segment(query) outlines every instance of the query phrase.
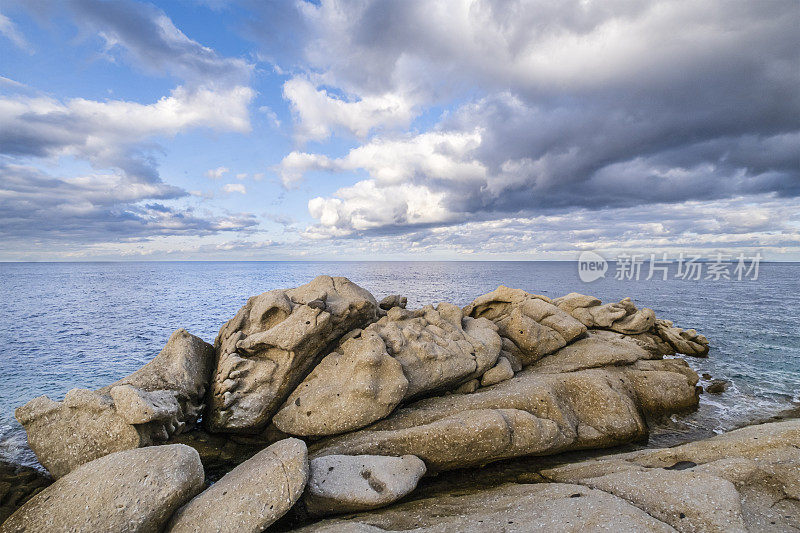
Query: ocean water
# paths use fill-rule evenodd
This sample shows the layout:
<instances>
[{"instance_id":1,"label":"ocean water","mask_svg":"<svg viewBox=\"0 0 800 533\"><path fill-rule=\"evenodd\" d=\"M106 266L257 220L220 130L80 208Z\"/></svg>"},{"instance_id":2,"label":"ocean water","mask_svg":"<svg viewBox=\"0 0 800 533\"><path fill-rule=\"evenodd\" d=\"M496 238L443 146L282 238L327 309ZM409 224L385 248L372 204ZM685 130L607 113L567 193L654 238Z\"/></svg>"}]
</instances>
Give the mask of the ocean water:
<instances>
[{"instance_id":1,"label":"ocean water","mask_svg":"<svg viewBox=\"0 0 800 533\"><path fill-rule=\"evenodd\" d=\"M0 458L34 466L35 458L26 444L24 432L12 415L15 408L42 394L60 400L72 387L97 388L133 372L160 352L170 333L181 326L211 343L222 324L243 305L248 297L272 289L298 286L321 274L344 276L371 291L377 298L396 293L408 296L410 308L443 301L464 305L501 284L553 297L574 291L593 295L607 302L630 296L638 305L654 309L658 317L673 320L677 326L696 329L708 337L712 347L708 360L687 358L694 369L731 382L730 388L721 395L703 394L698 412L673 416L662 429L663 434L696 430L720 432L798 405L800 386L800 263L761 263L758 280L733 281L706 279L694 281L675 278L674 264L667 280L614 280L614 263L606 277L587 284L579 279L576 262L129 262L122 263L0 263L0 281L5 298L0 313Z\"/></svg>"}]
</instances>

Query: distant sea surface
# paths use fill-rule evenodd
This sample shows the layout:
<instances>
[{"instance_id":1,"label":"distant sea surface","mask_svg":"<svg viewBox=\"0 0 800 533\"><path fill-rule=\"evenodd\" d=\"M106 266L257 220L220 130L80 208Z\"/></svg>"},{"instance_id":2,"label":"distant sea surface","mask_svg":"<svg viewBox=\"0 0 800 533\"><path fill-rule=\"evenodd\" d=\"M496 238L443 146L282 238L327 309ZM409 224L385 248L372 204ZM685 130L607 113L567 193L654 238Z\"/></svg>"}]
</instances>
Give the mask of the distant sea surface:
<instances>
[{"instance_id":1,"label":"distant sea surface","mask_svg":"<svg viewBox=\"0 0 800 533\"><path fill-rule=\"evenodd\" d=\"M575 262L153 262L121 263L0 263L0 279L4 301L0 309L0 458L34 466L36 461L13 414L15 408L42 394L60 400L70 388L99 388L132 372L157 355L174 329L184 327L212 344L220 327L252 296L268 290L298 286L321 274L346 277L372 292L377 299L390 294L407 295L410 309L442 301L464 305L501 284L554 298L573 291L594 295L606 303L630 296L637 305L654 309L658 317L673 320L677 326L696 329L709 338L712 348L708 359L687 359L694 369L731 382L730 388L721 395L702 394L698 412L672 417L670 432L723 431L798 405L800 386L800 263L761 263L758 280L730 281L675 279L674 264L667 280L615 280L613 263L606 277L588 284L580 281Z\"/></svg>"}]
</instances>

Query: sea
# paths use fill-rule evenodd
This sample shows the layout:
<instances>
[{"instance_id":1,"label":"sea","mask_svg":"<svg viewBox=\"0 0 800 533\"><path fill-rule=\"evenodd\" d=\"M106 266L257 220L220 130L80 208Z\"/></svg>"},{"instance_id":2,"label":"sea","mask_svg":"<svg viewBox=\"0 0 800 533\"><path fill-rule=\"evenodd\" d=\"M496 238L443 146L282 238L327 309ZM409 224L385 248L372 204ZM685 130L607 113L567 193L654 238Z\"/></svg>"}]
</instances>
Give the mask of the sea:
<instances>
[{"instance_id":1,"label":"sea","mask_svg":"<svg viewBox=\"0 0 800 533\"><path fill-rule=\"evenodd\" d=\"M731 265L726 275L709 271L687 277L676 263L650 277L646 263L639 276L612 262L603 276L591 282L581 280L577 262L449 262L144 262L0 263L0 286L5 300L0 309L0 460L38 467L13 410L41 394L60 401L71 388L99 388L136 370L158 354L172 331L182 326L212 344L219 329L251 296L273 289L299 286L319 275L344 276L373 293L378 299L391 294L407 295L409 309L445 301L462 305L502 284L554 298L573 291L591 295L610 303L630 296L638 306L654 308L657 317L672 320L677 326L696 329L708 338L712 347L708 359L686 358L695 371L731 382L724 394L701 394L699 410L656 423L652 439L655 444L672 444L676 435L691 438L725 431L800 407L800 263L761 263L745 277Z\"/></svg>"}]
</instances>

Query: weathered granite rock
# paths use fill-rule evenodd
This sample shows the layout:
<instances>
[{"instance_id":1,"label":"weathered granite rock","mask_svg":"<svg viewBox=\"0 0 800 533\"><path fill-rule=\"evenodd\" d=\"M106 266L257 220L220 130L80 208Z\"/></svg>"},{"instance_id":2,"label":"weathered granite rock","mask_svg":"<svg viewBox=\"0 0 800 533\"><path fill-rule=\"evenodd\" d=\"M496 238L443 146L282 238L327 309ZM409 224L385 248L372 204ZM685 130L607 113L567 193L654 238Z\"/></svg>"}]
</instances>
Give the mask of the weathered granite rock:
<instances>
[{"instance_id":1,"label":"weathered granite rock","mask_svg":"<svg viewBox=\"0 0 800 533\"><path fill-rule=\"evenodd\" d=\"M592 328L603 328L629 335L645 333L651 330L655 323L655 314L653 310L648 308L638 309L632 302L630 298L626 298L617 303L613 303L602 305L599 299L573 292L565 296L553 300L554 304L577 319L587 327Z\"/></svg>"},{"instance_id":2,"label":"weathered granite rock","mask_svg":"<svg viewBox=\"0 0 800 533\"><path fill-rule=\"evenodd\" d=\"M666 355L673 355L676 353L674 348L667 342L660 337L653 331L636 334L624 334L609 330L597 329L589 329L590 334L608 339L614 339L626 342L632 342L649 353L652 358L659 359Z\"/></svg>"},{"instance_id":3,"label":"weathered granite rock","mask_svg":"<svg viewBox=\"0 0 800 533\"><path fill-rule=\"evenodd\" d=\"M508 533L527 533L532 531L569 532L573 533L601 531L640 532L675 532L672 528L622 499L602 491L571 484L552 483L548 484L508 484L472 493L454 493L402 503L388 508L344 518L328 519L296 530L305 533L323 533L346 532L359 533L411 531L429 533L447 533L459 531L490 533L501 531Z\"/></svg>"},{"instance_id":4,"label":"weathered granite rock","mask_svg":"<svg viewBox=\"0 0 800 533\"><path fill-rule=\"evenodd\" d=\"M558 482L577 483L611 493L622 498L680 531L790 531L800 529L800 433L800 419L743 428L709 439L660 450L646 450L558 467L541 471L546 478Z\"/></svg>"},{"instance_id":5,"label":"weathered granite rock","mask_svg":"<svg viewBox=\"0 0 800 533\"><path fill-rule=\"evenodd\" d=\"M349 339L336 351L325 357L289 397L280 411L275 416L273 421L280 430L297 435L325 435L341 433L362 427L387 416L405 397L408 387L401 363L387 353L384 341L377 333L368 329L360 337Z\"/></svg>"},{"instance_id":6,"label":"weathered granite rock","mask_svg":"<svg viewBox=\"0 0 800 533\"><path fill-rule=\"evenodd\" d=\"M494 291L479 297L464 309L464 314L476 318L482 317L493 321L498 327L498 332L503 338L503 354L513 364L517 360L521 366L526 366L563 347L586 332L586 327L568 314L553 305L550 299L544 296L530 294L522 290L501 286Z\"/></svg>"},{"instance_id":7,"label":"weathered granite rock","mask_svg":"<svg viewBox=\"0 0 800 533\"><path fill-rule=\"evenodd\" d=\"M407 305L407 297L399 295L391 295L382 299L379 304L380 309L387 311L394 307L399 307L405 309Z\"/></svg>"},{"instance_id":8,"label":"weathered granite rock","mask_svg":"<svg viewBox=\"0 0 800 533\"><path fill-rule=\"evenodd\" d=\"M357 429L386 416L403 400L454 388L481 375L496 363L501 347L501 341L492 322L463 316L459 307L441 302L436 308L429 306L412 311L393 306L387 315L346 341L337 352L328 355L290 396L274 419L277 428L287 433L297 435L329 435Z\"/></svg>"},{"instance_id":9,"label":"weathered granite rock","mask_svg":"<svg viewBox=\"0 0 800 533\"><path fill-rule=\"evenodd\" d=\"M166 530L172 533L215 531L219 533L232 532L261 532L288 511L300 497L308 479L308 463L306 445L300 439L289 438L271 445L237 467L177 511Z\"/></svg>"},{"instance_id":10,"label":"weathered granite rock","mask_svg":"<svg viewBox=\"0 0 800 533\"><path fill-rule=\"evenodd\" d=\"M13 514L0 528L1 533L22 532L30 533L81 532L94 533L100 531L129 532L149 532L161 530L175 510L202 490L204 477L201 462L196 451L185 445L165 445L117 452L82 465L40 492Z\"/></svg>"},{"instance_id":11,"label":"weathered granite rock","mask_svg":"<svg viewBox=\"0 0 800 533\"><path fill-rule=\"evenodd\" d=\"M426 472L425 463L416 457L408 455L399 457L363 455L357 456L332 455L312 460L310 464L310 477L303 500L308 514L320 516L373 509L387 505L401 498L415 489L418 481Z\"/></svg>"},{"instance_id":12,"label":"weathered granite rock","mask_svg":"<svg viewBox=\"0 0 800 533\"><path fill-rule=\"evenodd\" d=\"M377 318L377 303L370 293L346 279L339 277L320 276L307 284L290 290L275 290L250 298L233 319L224 324L215 341L217 364L205 423L211 431L257 433L264 428L289 394L318 362L324 351L348 331L365 326Z\"/></svg>"},{"instance_id":13,"label":"weathered granite rock","mask_svg":"<svg viewBox=\"0 0 800 533\"><path fill-rule=\"evenodd\" d=\"M0 525L4 522L9 516L30 499L53 482L52 478L37 469L14 464L4 461L0 461Z\"/></svg>"},{"instance_id":14,"label":"weathered granite rock","mask_svg":"<svg viewBox=\"0 0 800 533\"><path fill-rule=\"evenodd\" d=\"M690 356L699 357L707 357L709 350L709 343L706 337L700 334L695 329L684 330L674 326L671 321L660 319L656 321L654 328L655 333L666 342L678 353Z\"/></svg>"},{"instance_id":15,"label":"weathered granite rock","mask_svg":"<svg viewBox=\"0 0 800 533\"><path fill-rule=\"evenodd\" d=\"M485 372L481 378L480 385L485 387L493 385L512 378L515 373L509 361L506 357L500 357L495 366Z\"/></svg>"},{"instance_id":16,"label":"weathered granite rock","mask_svg":"<svg viewBox=\"0 0 800 533\"><path fill-rule=\"evenodd\" d=\"M423 460L430 470L443 470L484 464L501 459L526 455L547 455L569 450L613 446L645 438L648 432L644 416L660 415L696 407L698 398L695 388L698 376L681 360L658 360L636 359L641 356L648 357L647 351L627 343L638 351L629 356L620 356L618 366L562 371L575 367L573 363L559 369L556 364L546 373L534 366L525 369L511 379L473 393L430 398L407 405L383 420L356 432L322 440L310 448L312 458L336 454L415 455ZM612 354L621 347L613 345L606 350ZM596 345L607 341L590 338ZM560 358L559 352L548 357ZM574 362L575 356L563 357Z\"/></svg>"},{"instance_id":17,"label":"weathered granite rock","mask_svg":"<svg viewBox=\"0 0 800 533\"><path fill-rule=\"evenodd\" d=\"M710 384L705 387L705 391L709 393L715 394L719 394L725 391L728 386L728 381L719 379L713 379Z\"/></svg>"},{"instance_id":18,"label":"weathered granite rock","mask_svg":"<svg viewBox=\"0 0 800 533\"><path fill-rule=\"evenodd\" d=\"M213 365L213 350L211 346L180 328L172 334L163 350L151 361L129 376L98 390L74 389L68 392L62 402L56 402L42 395L16 410L16 417L26 429L29 443L39 460L55 478L61 477L79 465L111 453L166 441L169 437L194 426L202 410L205 393Z\"/></svg>"}]
</instances>

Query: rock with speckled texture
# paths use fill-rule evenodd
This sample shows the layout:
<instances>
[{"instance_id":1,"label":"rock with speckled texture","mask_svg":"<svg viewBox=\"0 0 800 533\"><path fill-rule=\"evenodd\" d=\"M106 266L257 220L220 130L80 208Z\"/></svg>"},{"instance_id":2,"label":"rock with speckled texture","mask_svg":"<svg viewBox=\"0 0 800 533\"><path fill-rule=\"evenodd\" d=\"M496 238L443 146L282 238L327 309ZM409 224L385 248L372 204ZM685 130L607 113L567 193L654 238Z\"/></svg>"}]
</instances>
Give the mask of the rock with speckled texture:
<instances>
[{"instance_id":1,"label":"rock with speckled texture","mask_svg":"<svg viewBox=\"0 0 800 533\"><path fill-rule=\"evenodd\" d=\"M309 480L303 500L308 514L320 516L373 509L390 504L414 490L419 480L426 472L425 463L416 457L408 455L396 457L365 455L354 456L338 455L331 455L312 460L310 464L310 473Z\"/></svg>"},{"instance_id":2,"label":"rock with speckled texture","mask_svg":"<svg viewBox=\"0 0 800 533\"><path fill-rule=\"evenodd\" d=\"M306 445L300 439L290 438L273 444L238 466L209 488L176 512L167 529L171 533L180 533L213 531L219 533L257 533L262 531L287 512L300 497L308 479L308 463Z\"/></svg>"},{"instance_id":3,"label":"rock with speckled texture","mask_svg":"<svg viewBox=\"0 0 800 533\"><path fill-rule=\"evenodd\" d=\"M127 450L111 454L80 466L39 493L14 513L0 528L1 533L34 533L81 532L92 533L103 531L148 533L161 530L175 510L202 490L204 474L198 453L189 446L177 444Z\"/></svg>"}]
</instances>

